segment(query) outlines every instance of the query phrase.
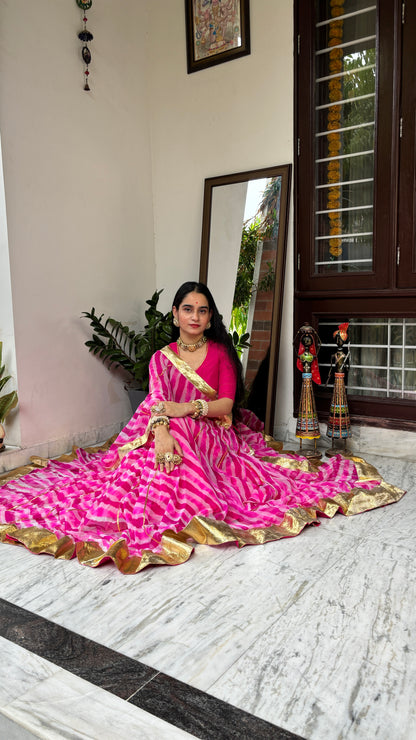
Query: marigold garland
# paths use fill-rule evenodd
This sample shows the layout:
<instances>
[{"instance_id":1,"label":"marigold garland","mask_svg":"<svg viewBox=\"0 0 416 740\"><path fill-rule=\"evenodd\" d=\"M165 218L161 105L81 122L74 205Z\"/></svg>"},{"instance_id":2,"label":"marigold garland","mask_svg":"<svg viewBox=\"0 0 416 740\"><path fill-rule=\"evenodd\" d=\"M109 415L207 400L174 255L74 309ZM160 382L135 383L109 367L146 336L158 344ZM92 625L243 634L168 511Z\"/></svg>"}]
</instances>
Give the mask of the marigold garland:
<instances>
[{"instance_id":1,"label":"marigold garland","mask_svg":"<svg viewBox=\"0 0 416 740\"><path fill-rule=\"evenodd\" d=\"M335 209L340 208L341 188L334 184L341 181L341 170L340 159L331 159L327 165L327 181L331 186L328 191L327 202L329 226L329 233L332 237L329 241L329 252L333 258L342 256L342 241L340 237L342 230L341 213ZM332 48L329 54L329 74L342 73L342 66L343 50L339 47L343 39L343 20L338 18L344 14L344 0L330 0L331 16L334 20L329 23L328 46ZM341 150L341 135L335 130L341 128L341 105L329 105L327 116L327 130L331 132L327 134L328 148L328 157L335 158ZM333 103L342 100L342 76L330 78L328 85L329 102Z\"/></svg>"}]
</instances>

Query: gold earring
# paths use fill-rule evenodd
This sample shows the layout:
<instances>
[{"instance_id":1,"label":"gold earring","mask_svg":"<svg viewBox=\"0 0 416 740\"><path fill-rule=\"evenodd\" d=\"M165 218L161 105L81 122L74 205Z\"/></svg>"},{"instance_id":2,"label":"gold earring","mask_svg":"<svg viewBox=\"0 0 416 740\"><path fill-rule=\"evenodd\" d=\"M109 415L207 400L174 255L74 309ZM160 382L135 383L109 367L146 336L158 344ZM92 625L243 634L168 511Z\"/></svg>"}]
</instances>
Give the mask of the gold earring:
<instances>
[{"instance_id":1,"label":"gold earring","mask_svg":"<svg viewBox=\"0 0 416 740\"><path fill-rule=\"evenodd\" d=\"M206 326L206 328L208 331L211 327L211 323L210 320Z\"/></svg>"},{"instance_id":2,"label":"gold earring","mask_svg":"<svg viewBox=\"0 0 416 740\"><path fill-rule=\"evenodd\" d=\"M175 317L174 316L173 323L176 326L174 327L179 327L179 322L177 318Z\"/></svg>"}]
</instances>

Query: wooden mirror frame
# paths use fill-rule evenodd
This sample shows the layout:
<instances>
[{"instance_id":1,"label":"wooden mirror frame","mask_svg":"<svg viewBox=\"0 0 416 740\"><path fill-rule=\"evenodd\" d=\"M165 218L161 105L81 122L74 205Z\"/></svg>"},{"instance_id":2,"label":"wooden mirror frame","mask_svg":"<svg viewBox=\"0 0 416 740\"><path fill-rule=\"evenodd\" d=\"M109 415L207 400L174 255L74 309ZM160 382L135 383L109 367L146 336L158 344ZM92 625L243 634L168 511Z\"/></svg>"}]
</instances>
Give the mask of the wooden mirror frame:
<instances>
[{"instance_id":1,"label":"wooden mirror frame","mask_svg":"<svg viewBox=\"0 0 416 740\"><path fill-rule=\"evenodd\" d=\"M275 266L276 277L274 289L270 344L270 358L267 388L266 410L264 428L266 434L273 435L276 394L276 387L281 329L287 243L290 186L291 178L291 164L286 164L209 178L205 179L199 280L207 285L210 253L210 239L213 190L215 187L238 183L265 178L281 177L280 209L279 214L279 228L277 240L276 268ZM215 297L215 286L208 286L212 291Z\"/></svg>"}]
</instances>

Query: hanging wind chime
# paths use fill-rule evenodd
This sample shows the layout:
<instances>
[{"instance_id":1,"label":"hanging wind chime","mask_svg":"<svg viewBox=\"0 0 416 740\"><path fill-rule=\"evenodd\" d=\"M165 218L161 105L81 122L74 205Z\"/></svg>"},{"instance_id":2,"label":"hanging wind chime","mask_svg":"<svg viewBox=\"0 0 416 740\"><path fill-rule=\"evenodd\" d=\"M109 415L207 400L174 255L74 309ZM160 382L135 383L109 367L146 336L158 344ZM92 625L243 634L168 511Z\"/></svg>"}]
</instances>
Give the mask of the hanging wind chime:
<instances>
[{"instance_id":1,"label":"hanging wind chime","mask_svg":"<svg viewBox=\"0 0 416 740\"><path fill-rule=\"evenodd\" d=\"M90 72L89 71L89 65L91 61L91 52L87 44L93 39L93 34L88 30L86 26L88 19L85 14L85 11L92 7L92 0L76 0L77 4L84 13L82 20L84 25L82 31L78 32L78 37L83 43L81 53L85 66L84 72L85 78L84 91L90 91L88 80Z\"/></svg>"}]
</instances>

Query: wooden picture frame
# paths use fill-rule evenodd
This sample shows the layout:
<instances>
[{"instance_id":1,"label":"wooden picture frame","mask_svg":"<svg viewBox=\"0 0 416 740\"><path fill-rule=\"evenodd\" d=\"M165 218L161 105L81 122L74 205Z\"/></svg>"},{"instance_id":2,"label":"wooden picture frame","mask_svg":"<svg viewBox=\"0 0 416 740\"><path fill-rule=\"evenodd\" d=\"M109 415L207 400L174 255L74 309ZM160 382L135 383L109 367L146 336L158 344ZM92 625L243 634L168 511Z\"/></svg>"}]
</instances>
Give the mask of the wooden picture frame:
<instances>
[{"instance_id":1,"label":"wooden picture frame","mask_svg":"<svg viewBox=\"0 0 416 740\"><path fill-rule=\"evenodd\" d=\"M223 63L242 56L250 54L250 39L249 0L208 0L208 2L201 0L185 0L186 37L187 49L187 72L191 73L212 66Z\"/></svg>"}]
</instances>

